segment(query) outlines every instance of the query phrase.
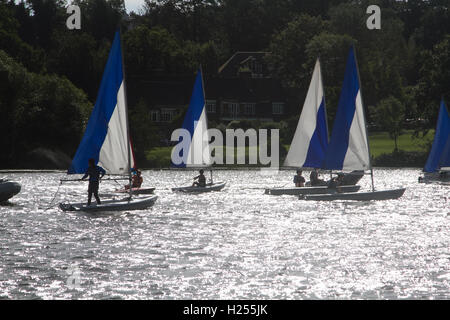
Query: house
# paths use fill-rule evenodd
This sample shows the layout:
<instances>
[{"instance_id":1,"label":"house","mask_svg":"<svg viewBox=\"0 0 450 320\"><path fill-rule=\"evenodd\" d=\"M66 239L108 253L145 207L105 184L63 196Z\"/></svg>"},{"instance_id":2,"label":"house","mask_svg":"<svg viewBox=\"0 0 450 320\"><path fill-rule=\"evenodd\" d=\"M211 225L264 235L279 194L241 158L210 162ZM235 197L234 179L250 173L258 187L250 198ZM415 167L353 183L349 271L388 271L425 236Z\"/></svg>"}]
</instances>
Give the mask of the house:
<instances>
[{"instance_id":1,"label":"house","mask_svg":"<svg viewBox=\"0 0 450 320\"><path fill-rule=\"evenodd\" d=\"M233 120L279 121L287 116L286 95L279 81L271 76L264 59L269 53L265 52L237 52L219 68L217 74L204 75L204 79L207 115L210 120L227 123ZM192 88L196 74L182 75L166 75L162 72L156 72L151 76L134 75L127 79L127 88L129 105L133 106L141 102L145 103L149 108L152 122L159 127L164 128L183 112L189 103L192 92Z\"/></svg>"},{"instance_id":2,"label":"house","mask_svg":"<svg viewBox=\"0 0 450 320\"><path fill-rule=\"evenodd\" d=\"M205 89L207 114L209 119L222 122L228 122L234 120L245 120L278 121L285 117L286 113L286 109L285 94L280 82L271 76L264 59L270 53L266 52L237 52L218 69L217 75L210 76L205 78Z\"/></svg>"}]
</instances>

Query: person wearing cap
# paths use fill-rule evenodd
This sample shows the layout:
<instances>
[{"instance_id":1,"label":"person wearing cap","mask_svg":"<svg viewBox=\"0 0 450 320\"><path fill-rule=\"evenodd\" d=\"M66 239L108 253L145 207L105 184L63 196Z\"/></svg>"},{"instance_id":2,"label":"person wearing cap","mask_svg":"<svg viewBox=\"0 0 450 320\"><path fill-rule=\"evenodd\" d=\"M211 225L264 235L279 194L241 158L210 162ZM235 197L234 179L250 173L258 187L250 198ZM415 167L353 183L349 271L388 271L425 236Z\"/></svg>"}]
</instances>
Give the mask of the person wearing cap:
<instances>
[{"instance_id":1,"label":"person wearing cap","mask_svg":"<svg viewBox=\"0 0 450 320\"><path fill-rule=\"evenodd\" d=\"M134 169L134 171L132 171L132 179L131 184L132 188L140 188L143 182L143 178L141 175L141 171L138 169ZM130 185L128 183L126 186L125 184L125 188L127 191L130 187Z\"/></svg>"}]
</instances>

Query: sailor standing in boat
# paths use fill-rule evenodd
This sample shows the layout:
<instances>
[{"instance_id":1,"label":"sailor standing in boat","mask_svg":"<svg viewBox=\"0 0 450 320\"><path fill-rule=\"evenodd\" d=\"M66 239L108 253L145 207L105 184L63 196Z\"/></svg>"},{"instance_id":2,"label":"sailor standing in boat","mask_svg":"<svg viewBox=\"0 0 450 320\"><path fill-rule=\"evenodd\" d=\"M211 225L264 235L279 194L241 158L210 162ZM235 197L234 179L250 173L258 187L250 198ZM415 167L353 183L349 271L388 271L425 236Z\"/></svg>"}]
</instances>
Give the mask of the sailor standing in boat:
<instances>
[{"instance_id":1,"label":"sailor standing in boat","mask_svg":"<svg viewBox=\"0 0 450 320\"><path fill-rule=\"evenodd\" d=\"M81 180L85 180L89 175L88 197L88 205L87 203L88 207L91 203L92 194L94 194L97 204L102 204L98 195L99 185L99 181L106 173L106 172L102 167L98 166L95 164L95 160L92 158L88 160L89 162L89 166L87 170Z\"/></svg>"},{"instance_id":2,"label":"sailor standing in boat","mask_svg":"<svg viewBox=\"0 0 450 320\"><path fill-rule=\"evenodd\" d=\"M204 187L206 186L206 178L203 173L204 173L204 170L202 169L199 170L200 175L199 175L195 177L194 176L194 180L197 180L198 178L198 182L194 181L193 184L193 186Z\"/></svg>"},{"instance_id":3,"label":"sailor standing in boat","mask_svg":"<svg viewBox=\"0 0 450 320\"><path fill-rule=\"evenodd\" d=\"M293 183L294 182L296 187L304 187L305 181L306 181L304 177L302 175L302 170L297 170L297 174L294 177Z\"/></svg>"}]
</instances>

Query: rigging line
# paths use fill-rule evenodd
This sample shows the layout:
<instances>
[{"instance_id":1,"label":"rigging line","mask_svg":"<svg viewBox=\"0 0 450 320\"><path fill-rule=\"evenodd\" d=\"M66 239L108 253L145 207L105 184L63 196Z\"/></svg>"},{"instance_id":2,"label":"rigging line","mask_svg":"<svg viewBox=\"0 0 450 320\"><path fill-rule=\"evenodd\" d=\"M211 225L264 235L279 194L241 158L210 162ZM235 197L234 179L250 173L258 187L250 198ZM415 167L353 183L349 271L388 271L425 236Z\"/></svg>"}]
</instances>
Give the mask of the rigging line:
<instances>
[{"instance_id":1,"label":"rigging line","mask_svg":"<svg viewBox=\"0 0 450 320\"><path fill-rule=\"evenodd\" d=\"M51 208L54 207L53 202L56 198L56 197L59 192L60 188L62 184L62 181L60 181L60 183L55 194L54 194L53 198L50 203L50 206L45 209L44 211L46 211Z\"/></svg>"}]
</instances>

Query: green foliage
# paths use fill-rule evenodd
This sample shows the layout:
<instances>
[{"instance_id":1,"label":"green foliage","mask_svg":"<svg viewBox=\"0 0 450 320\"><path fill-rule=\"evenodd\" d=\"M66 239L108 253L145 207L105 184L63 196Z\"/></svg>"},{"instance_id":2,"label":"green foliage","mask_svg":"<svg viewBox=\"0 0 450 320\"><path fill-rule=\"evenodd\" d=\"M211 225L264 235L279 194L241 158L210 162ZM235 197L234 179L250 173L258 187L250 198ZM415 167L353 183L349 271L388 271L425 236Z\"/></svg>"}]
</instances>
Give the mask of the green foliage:
<instances>
[{"instance_id":1,"label":"green foliage","mask_svg":"<svg viewBox=\"0 0 450 320\"><path fill-rule=\"evenodd\" d=\"M145 165L145 151L150 149L158 145L159 140L159 136L155 127L151 125L151 117L145 102L141 100L137 105L129 109L129 119L132 143L136 162L137 162L137 166Z\"/></svg>"},{"instance_id":2,"label":"green foliage","mask_svg":"<svg viewBox=\"0 0 450 320\"><path fill-rule=\"evenodd\" d=\"M377 123L381 125L383 130L387 131L392 139L394 139L395 146L394 151L398 151L397 140L401 133L402 133L403 125L405 118L405 107L397 98L390 96L388 98L381 100L375 108L371 108L372 117Z\"/></svg>"},{"instance_id":3,"label":"green foliage","mask_svg":"<svg viewBox=\"0 0 450 320\"><path fill-rule=\"evenodd\" d=\"M272 72L276 76L282 81L285 86L290 87L296 87L302 89L306 92L309 82L308 77L311 70L305 70L305 66L301 63L305 54L308 43L314 36L329 29L329 24L319 17L313 17L303 14L290 21L287 25L281 32L275 33L270 44L269 49L272 54L267 57L267 61Z\"/></svg>"},{"instance_id":4,"label":"green foliage","mask_svg":"<svg viewBox=\"0 0 450 320\"><path fill-rule=\"evenodd\" d=\"M80 140L86 119L91 110L91 106L84 93L73 85L69 80L53 75L41 75L28 72L23 66L16 62L4 52L0 50L0 76L2 83L0 90L0 112L2 116L0 120L0 135L3 137L0 148L9 152L1 152L0 163L4 165L14 166L17 160L25 156L28 151L40 146L55 147L69 154L73 153Z\"/></svg>"},{"instance_id":5,"label":"green foliage","mask_svg":"<svg viewBox=\"0 0 450 320\"><path fill-rule=\"evenodd\" d=\"M0 0L0 21L1 79L0 98L2 131L4 136L2 162L9 161L18 155L19 151L41 145L63 145L70 154L79 141L90 107L88 100L95 101L113 36L118 26L122 26L125 60L126 78L132 77L192 74L201 63L205 74L216 74L219 67L236 51L261 51L272 52L266 57L271 74L281 80L288 107L295 106L295 116L274 127L279 127L282 143L289 143L295 130L308 85L316 57L321 56L329 125L331 129L341 88L346 59L350 43L355 43L365 105L379 108L378 112L368 114L369 123L386 127L386 119L378 114L389 113L389 103L400 104L403 117L410 119L424 118L429 120L428 126L415 128L424 133L435 124L441 95L450 101L450 28L449 3L443 0L414 1L372 0L349 1L343 0L318 1L266 0L147 0L145 8L141 13L125 16L124 0L75 0L82 12L82 30L67 30L65 23L67 17L65 0L34 0L14 1ZM143 100L135 106L130 106L130 125L139 157L144 158L145 150L158 144L172 128L180 127L185 113L179 114L174 122L156 133L145 127L151 127L146 106ZM366 25L366 7L371 4L378 4L382 9L381 30L367 30ZM228 127L259 128L268 125L256 122L231 123ZM400 115L394 113L389 121L398 122ZM40 128L38 123L48 123L47 128ZM398 136L397 130L398 143L400 148L403 135ZM225 124L218 124L220 130L225 130ZM140 101L142 97L133 97L133 101Z\"/></svg>"}]
</instances>

